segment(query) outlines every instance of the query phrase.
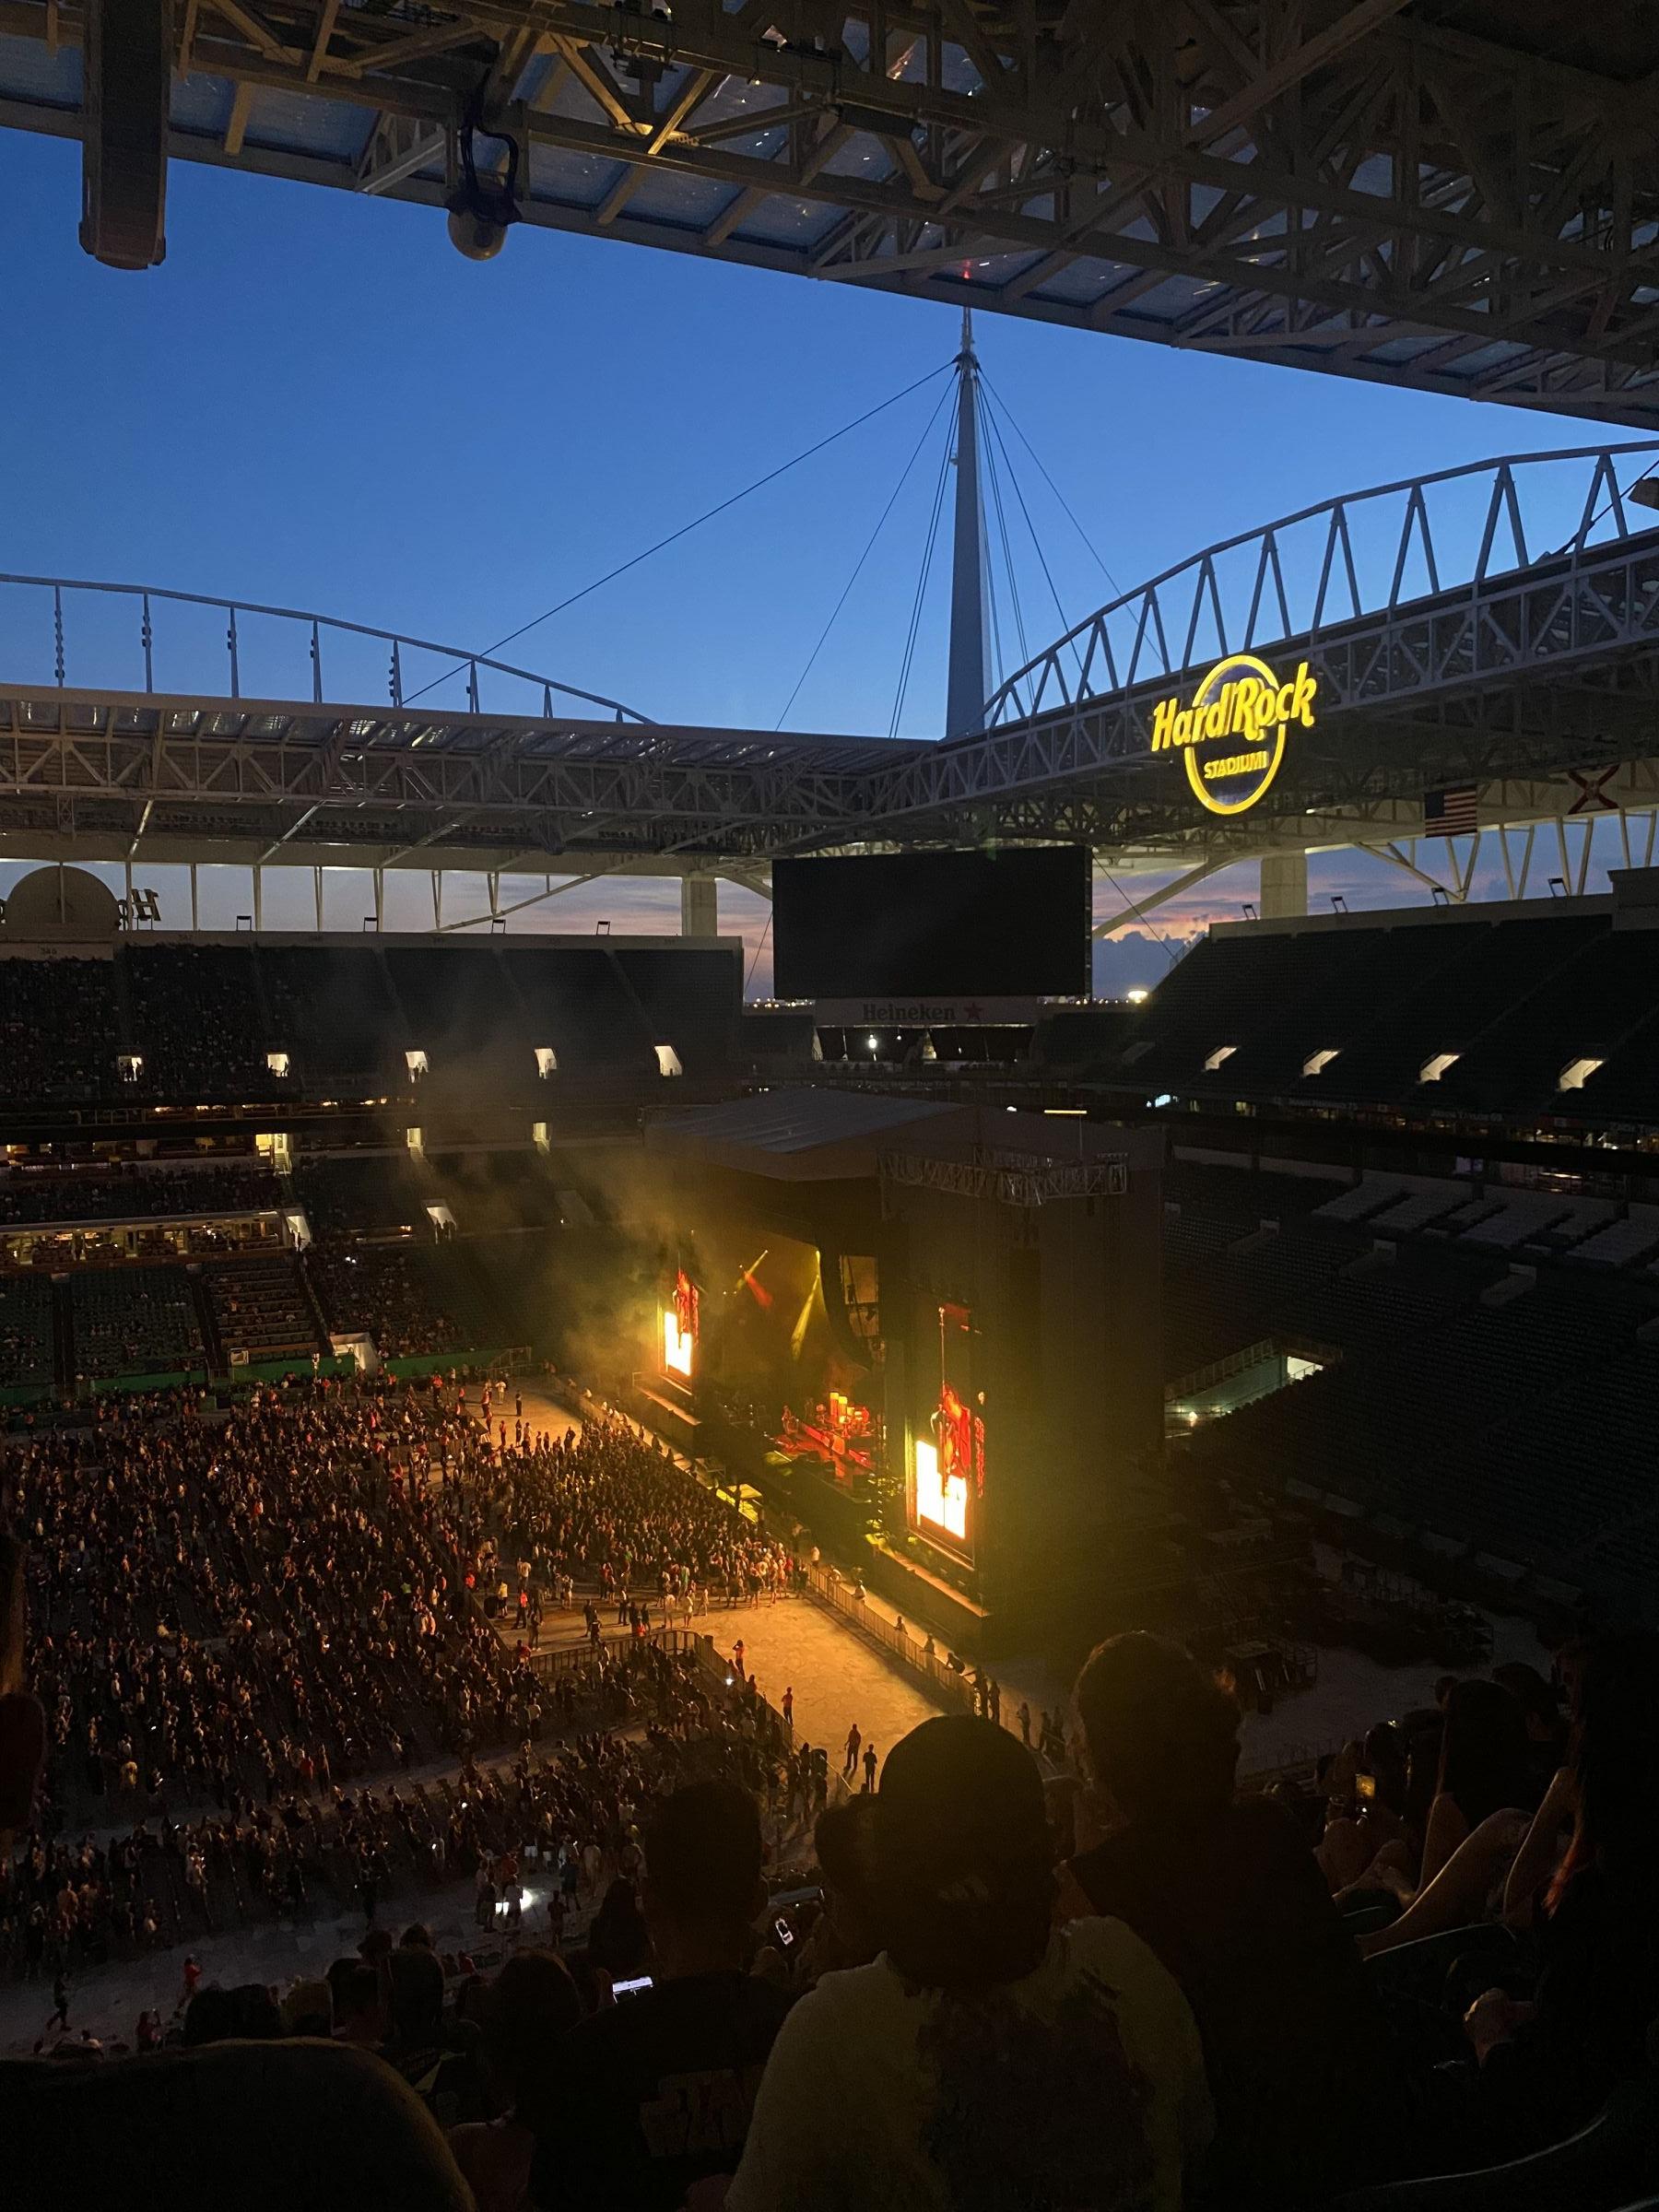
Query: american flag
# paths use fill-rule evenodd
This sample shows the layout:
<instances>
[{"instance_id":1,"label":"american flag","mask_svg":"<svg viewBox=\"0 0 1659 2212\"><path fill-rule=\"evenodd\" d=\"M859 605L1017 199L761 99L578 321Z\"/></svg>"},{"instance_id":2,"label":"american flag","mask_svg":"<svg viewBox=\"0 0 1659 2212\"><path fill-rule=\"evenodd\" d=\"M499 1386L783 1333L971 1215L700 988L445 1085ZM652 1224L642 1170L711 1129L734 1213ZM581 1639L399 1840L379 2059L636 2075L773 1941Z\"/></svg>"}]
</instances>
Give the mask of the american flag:
<instances>
[{"instance_id":1,"label":"american flag","mask_svg":"<svg viewBox=\"0 0 1659 2212\"><path fill-rule=\"evenodd\" d=\"M1424 835L1450 837L1474 831L1477 826L1477 786L1472 783L1425 794L1424 802Z\"/></svg>"}]
</instances>

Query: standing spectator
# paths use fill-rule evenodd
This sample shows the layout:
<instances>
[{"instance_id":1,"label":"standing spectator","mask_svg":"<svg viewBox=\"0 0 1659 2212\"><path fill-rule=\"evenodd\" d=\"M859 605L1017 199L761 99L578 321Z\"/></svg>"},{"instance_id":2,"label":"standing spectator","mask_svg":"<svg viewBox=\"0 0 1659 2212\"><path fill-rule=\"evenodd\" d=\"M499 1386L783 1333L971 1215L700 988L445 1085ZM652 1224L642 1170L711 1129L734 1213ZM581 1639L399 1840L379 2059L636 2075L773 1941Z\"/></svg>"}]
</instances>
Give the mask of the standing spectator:
<instances>
[{"instance_id":1,"label":"standing spectator","mask_svg":"<svg viewBox=\"0 0 1659 2212\"><path fill-rule=\"evenodd\" d=\"M1026 1752L982 1720L958 1714L924 1722L890 1752L876 1809L877 1911L887 1946L875 1962L827 1977L790 2015L765 2073L746 2153L727 2199L727 2212L770 2212L802 2202L827 2212L882 2206L1147 2207L1147 2212L1177 2212L1211 2127L1198 2033L1180 1992L1148 1948L1119 1922L1086 1919L1061 1932L1051 1927L1054 1881L1041 1782Z\"/></svg>"},{"instance_id":2,"label":"standing spectator","mask_svg":"<svg viewBox=\"0 0 1659 2212\"><path fill-rule=\"evenodd\" d=\"M622 1877L611 1883L588 1931L589 1962L603 1969L614 1980L637 1978L649 1969L652 1951L650 1929L641 1911L633 1880Z\"/></svg>"},{"instance_id":3,"label":"standing spectator","mask_svg":"<svg viewBox=\"0 0 1659 2212\"><path fill-rule=\"evenodd\" d=\"M1457 2125L1458 2164L1485 2163L1561 2141L1591 2119L1618 2082L1638 2077L1645 2067L1659 1982L1659 1892L1653 1872L1659 1832L1659 1639L1650 1634L1609 1638L1591 1645L1579 1691L1568 1767L1559 1774L1514 1867L1505 1906L1512 1921L1534 1923L1541 1971L1530 2003L1490 1990L1471 2007L1465 2026L1480 2065ZM1564 1822L1571 1832L1559 1865L1547 1874Z\"/></svg>"},{"instance_id":4,"label":"standing spectator","mask_svg":"<svg viewBox=\"0 0 1659 2212\"><path fill-rule=\"evenodd\" d=\"M862 1740L862 1734L855 1721L851 1726L846 1741L843 1777L852 1777L856 1771Z\"/></svg>"},{"instance_id":5,"label":"standing spectator","mask_svg":"<svg viewBox=\"0 0 1659 2212\"><path fill-rule=\"evenodd\" d=\"M710 2175L733 2171L743 2147L757 2078L788 2008L788 1995L746 1971L754 1946L750 1924L765 1904L760 1825L753 1798L731 1782L712 1780L685 1786L664 1802L646 1829L644 1904L657 1961L657 1985L582 2023L563 2045L558 2074L538 2111L532 2190L543 2206L628 2207L629 2212L677 2212L691 2185Z\"/></svg>"},{"instance_id":6,"label":"standing spectator","mask_svg":"<svg viewBox=\"0 0 1659 2212\"><path fill-rule=\"evenodd\" d=\"M876 1898L876 1826L879 1805L877 1797L861 1795L827 1809L818 1817L814 1831L814 1848L823 1888L823 1910L807 1940L805 1971L810 1980L873 1961L881 1948Z\"/></svg>"},{"instance_id":7,"label":"standing spectator","mask_svg":"<svg viewBox=\"0 0 1659 2212\"><path fill-rule=\"evenodd\" d=\"M877 1754L874 1744L867 1743L864 1748L862 1761L865 1778L864 1787L865 1793L874 1793L877 1765Z\"/></svg>"},{"instance_id":8,"label":"standing spectator","mask_svg":"<svg viewBox=\"0 0 1659 2212\"><path fill-rule=\"evenodd\" d=\"M547 2086L555 2070L559 2041L582 2018L582 2005L574 1982L561 1959L545 1952L527 1951L508 1961L488 1991L483 2016L483 2051L490 2094L505 2108L495 2120L462 2124L448 2131L451 2151L472 2191L478 2212L529 2212L531 2167L536 2140L520 2108Z\"/></svg>"},{"instance_id":9,"label":"standing spectator","mask_svg":"<svg viewBox=\"0 0 1659 2212\"><path fill-rule=\"evenodd\" d=\"M1356 1951L1311 1853L1288 1816L1265 1797L1233 1803L1239 1716L1235 1703L1179 1645L1139 1632L1113 1637L1088 1658L1075 1693L1096 1812L1112 1832L1070 1862L1076 1906L1121 1918L1150 1946L1182 1987L1203 2035L1218 2121L1212 2180L1218 2204L1300 2205L1342 2186L1354 2161L1375 2148L1368 2126L1385 2108L1389 2076L1381 2021Z\"/></svg>"}]
</instances>

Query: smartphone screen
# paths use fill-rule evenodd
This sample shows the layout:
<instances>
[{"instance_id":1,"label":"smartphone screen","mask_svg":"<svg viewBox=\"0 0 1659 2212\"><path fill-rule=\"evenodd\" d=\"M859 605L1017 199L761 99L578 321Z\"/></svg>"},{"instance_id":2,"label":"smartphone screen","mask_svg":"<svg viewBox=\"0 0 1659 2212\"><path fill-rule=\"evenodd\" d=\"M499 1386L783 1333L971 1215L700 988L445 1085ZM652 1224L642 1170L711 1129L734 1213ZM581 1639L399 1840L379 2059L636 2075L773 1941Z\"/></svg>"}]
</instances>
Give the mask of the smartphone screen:
<instances>
[{"instance_id":1,"label":"smartphone screen","mask_svg":"<svg viewBox=\"0 0 1659 2212\"><path fill-rule=\"evenodd\" d=\"M1365 1773L1356 1774L1355 1783L1356 1794L1361 1801L1374 1801L1376 1794L1376 1783L1374 1776Z\"/></svg>"},{"instance_id":2,"label":"smartphone screen","mask_svg":"<svg viewBox=\"0 0 1659 2212\"><path fill-rule=\"evenodd\" d=\"M612 1995L618 1999L650 1990L654 1986L653 1977L646 1974L636 1978L618 1980L613 1983Z\"/></svg>"},{"instance_id":3,"label":"smartphone screen","mask_svg":"<svg viewBox=\"0 0 1659 2212\"><path fill-rule=\"evenodd\" d=\"M774 1919L773 1927L779 1945L784 1949L791 1947L796 1940L795 1933L785 1916L780 1915Z\"/></svg>"}]
</instances>

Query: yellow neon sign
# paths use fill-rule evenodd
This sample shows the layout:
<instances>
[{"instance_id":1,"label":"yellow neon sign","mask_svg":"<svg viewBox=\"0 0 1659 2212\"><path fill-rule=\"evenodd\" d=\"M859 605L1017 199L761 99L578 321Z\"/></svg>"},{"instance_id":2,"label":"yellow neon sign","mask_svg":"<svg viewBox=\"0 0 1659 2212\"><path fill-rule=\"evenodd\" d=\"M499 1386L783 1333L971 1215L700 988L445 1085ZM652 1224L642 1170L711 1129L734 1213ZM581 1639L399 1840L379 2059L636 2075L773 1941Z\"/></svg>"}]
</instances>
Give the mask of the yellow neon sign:
<instances>
[{"instance_id":1,"label":"yellow neon sign","mask_svg":"<svg viewBox=\"0 0 1659 2212\"><path fill-rule=\"evenodd\" d=\"M1181 749L1193 793L1206 809L1221 816L1241 814L1258 803L1272 784L1282 762L1289 724L1313 728L1317 681L1303 660L1292 678L1283 683L1265 662L1248 653L1226 655L1208 671L1184 708L1177 696L1159 701L1153 711L1150 750Z\"/></svg>"}]
</instances>

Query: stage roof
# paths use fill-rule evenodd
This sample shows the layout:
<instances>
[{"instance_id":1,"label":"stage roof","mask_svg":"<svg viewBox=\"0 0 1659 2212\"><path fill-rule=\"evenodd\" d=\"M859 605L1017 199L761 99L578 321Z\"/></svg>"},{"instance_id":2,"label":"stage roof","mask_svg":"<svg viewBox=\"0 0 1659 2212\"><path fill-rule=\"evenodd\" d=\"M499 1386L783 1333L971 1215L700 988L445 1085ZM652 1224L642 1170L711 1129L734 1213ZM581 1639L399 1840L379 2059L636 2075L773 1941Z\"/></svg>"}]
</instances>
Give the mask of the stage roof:
<instances>
[{"instance_id":1,"label":"stage roof","mask_svg":"<svg viewBox=\"0 0 1659 2212\"><path fill-rule=\"evenodd\" d=\"M656 1154L706 1166L792 1182L830 1181L874 1174L880 1154L900 1140L910 1141L925 1126L929 1138L961 1136L973 1123L973 1109L940 1106L935 1100L802 1087L770 1090L729 1102L665 1112L646 1124L646 1148Z\"/></svg>"}]
</instances>

